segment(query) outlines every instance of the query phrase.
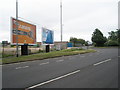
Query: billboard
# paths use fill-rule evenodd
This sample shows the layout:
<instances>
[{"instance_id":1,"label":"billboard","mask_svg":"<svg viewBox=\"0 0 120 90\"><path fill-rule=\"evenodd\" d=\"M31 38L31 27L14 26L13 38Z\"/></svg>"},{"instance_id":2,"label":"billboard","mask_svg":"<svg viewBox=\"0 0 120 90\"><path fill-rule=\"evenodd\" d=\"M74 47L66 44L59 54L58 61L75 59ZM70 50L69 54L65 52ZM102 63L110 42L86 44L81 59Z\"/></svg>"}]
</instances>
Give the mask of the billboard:
<instances>
[{"instance_id":1,"label":"billboard","mask_svg":"<svg viewBox=\"0 0 120 90\"><path fill-rule=\"evenodd\" d=\"M18 20L18 43L19 45L24 44L28 44L32 45L36 44L36 25L31 24L20 20ZM12 29L11 27L12 31L12 35L11 40L12 38L12 44L16 44L16 40L17 32L16 27L17 29L16 25L17 27L16 19L12 18L11 17L11 22L12 26L11 24Z\"/></svg>"},{"instance_id":2,"label":"billboard","mask_svg":"<svg viewBox=\"0 0 120 90\"><path fill-rule=\"evenodd\" d=\"M42 43L45 44L53 44L54 42L54 36L53 38L54 32L53 31L45 28L42 28Z\"/></svg>"},{"instance_id":3,"label":"billboard","mask_svg":"<svg viewBox=\"0 0 120 90\"><path fill-rule=\"evenodd\" d=\"M73 47L73 43L67 43L67 47Z\"/></svg>"}]
</instances>

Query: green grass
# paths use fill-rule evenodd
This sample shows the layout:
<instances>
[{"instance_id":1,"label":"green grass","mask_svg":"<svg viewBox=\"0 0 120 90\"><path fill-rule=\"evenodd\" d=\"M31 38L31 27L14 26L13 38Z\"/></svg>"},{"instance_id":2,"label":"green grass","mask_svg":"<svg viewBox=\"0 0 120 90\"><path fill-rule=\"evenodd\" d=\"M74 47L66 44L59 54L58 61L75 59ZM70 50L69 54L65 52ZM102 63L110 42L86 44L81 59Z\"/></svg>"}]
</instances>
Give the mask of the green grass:
<instances>
[{"instance_id":1,"label":"green grass","mask_svg":"<svg viewBox=\"0 0 120 90\"><path fill-rule=\"evenodd\" d=\"M119 46L104 46L102 47L95 47L98 48L117 48Z\"/></svg>"},{"instance_id":2,"label":"green grass","mask_svg":"<svg viewBox=\"0 0 120 90\"><path fill-rule=\"evenodd\" d=\"M5 54L1 56L3 57L1 58L11 57L9 56L13 56L15 55Z\"/></svg>"},{"instance_id":3,"label":"green grass","mask_svg":"<svg viewBox=\"0 0 120 90\"><path fill-rule=\"evenodd\" d=\"M15 57L9 58L3 58L1 62L0 60L1 63L2 61L2 64L6 64L20 62L28 61L35 60L43 60L44 59L57 57L64 56L72 55L81 54L93 52L97 52L96 51L91 49L87 50L77 49L72 50L74 49L66 49L68 50L55 51L47 53L41 53L32 55L24 56Z\"/></svg>"},{"instance_id":4,"label":"green grass","mask_svg":"<svg viewBox=\"0 0 120 90\"><path fill-rule=\"evenodd\" d=\"M68 52L71 51L69 52L74 51L85 50L81 48L76 49L78 48L74 49L65 49L61 51L66 52Z\"/></svg>"},{"instance_id":5,"label":"green grass","mask_svg":"<svg viewBox=\"0 0 120 90\"><path fill-rule=\"evenodd\" d=\"M0 54L2 54L2 58L11 57L11 56L15 56L15 51L11 51L7 50L9 51L3 51L5 52Z\"/></svg>"}]
</instances>

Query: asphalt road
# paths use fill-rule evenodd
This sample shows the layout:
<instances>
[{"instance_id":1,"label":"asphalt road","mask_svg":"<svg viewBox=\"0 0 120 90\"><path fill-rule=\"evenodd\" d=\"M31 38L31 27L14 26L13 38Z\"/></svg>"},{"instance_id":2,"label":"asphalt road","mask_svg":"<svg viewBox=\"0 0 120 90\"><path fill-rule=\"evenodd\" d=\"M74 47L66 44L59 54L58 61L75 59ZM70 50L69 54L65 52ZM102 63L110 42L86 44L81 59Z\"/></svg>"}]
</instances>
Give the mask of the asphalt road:
<instances>
[{"instance_id":1,"label":"asphalt road","mask_svg":"<svg viewBox=\"0 0 120 90\"><path fill-rule=\"evenodd\" d=\"M18 63L6 65L2 66L2 74L3 84L2 82L3 88L24 88L28 90L28 89L39 88L118 88L118 48L105 48L97 49L96 47L97 52L93 53L82 54L78 55L61 57L57 58L42 60L33 61Z\"/></svg>"}]
</instances>

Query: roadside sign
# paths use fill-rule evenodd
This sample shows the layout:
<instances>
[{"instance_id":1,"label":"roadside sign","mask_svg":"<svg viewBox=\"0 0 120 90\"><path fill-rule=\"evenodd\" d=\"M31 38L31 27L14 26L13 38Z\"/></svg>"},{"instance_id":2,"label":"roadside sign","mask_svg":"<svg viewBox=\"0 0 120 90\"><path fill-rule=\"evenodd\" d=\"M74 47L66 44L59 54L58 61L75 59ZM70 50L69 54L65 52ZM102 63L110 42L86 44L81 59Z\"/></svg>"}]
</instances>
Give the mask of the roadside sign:
<instances>
[{"instance_id":1,"label":"roadside sign","mask_svg":"<svg viewBox=\"0 0 120 90\"><path fill-rule=\"evenodd\" d=\"M42 43L45 44L53 44L54 42L54 37L53 39L54 35L53 37L54 33L52 30L51 30L44 28L42 28Z\"/></svg>"},{"instance_id":2,"label":"roadside sign","mask_svg":"<svg viewBox=\"0 0 120 90\"><path fill-rule=\"evenodd\" d=\"M18 20L18 44L20 45L25 44L27 44L30 45L28 44L32 45L36 44L36 25L31 24L20 20ZM12 42L11 40L12 44L16 44L16 35L17 37L16 33L17 35L16 25L17 27L16 23L16 19L12 18L11 17L11 21L12 25L11 24L12 30L12 34L11 32L12 36L11 34L12 38L11 36L12 40Z\"/></svg>"}]
</instances>

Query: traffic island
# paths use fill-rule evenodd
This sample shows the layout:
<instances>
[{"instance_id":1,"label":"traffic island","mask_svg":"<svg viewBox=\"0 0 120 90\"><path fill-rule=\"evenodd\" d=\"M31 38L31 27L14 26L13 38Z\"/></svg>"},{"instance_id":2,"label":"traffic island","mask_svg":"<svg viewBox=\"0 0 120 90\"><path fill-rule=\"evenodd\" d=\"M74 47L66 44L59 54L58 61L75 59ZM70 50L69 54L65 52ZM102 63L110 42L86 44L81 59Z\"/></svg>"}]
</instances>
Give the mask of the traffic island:
<instances>
[{"instance_id":1,"label":"traffic island","mask_svg":"<svg viewBox=\"0 0 120 90\"><path fill-rule=\"evenodd\" d=\"M29 61L40 60L44 60L45 59L58 57L65 56L75 55L80 54L90 53L97 52L95 50L91 49L86 50L80 49L65 49L67 50L55 51L47 53L42 53L31 55L25 56L15 57L7 58L3 58L0 62L2 62L2 64L8 64L13 63L24 62Z\"/></svg>"}]
</instances>

